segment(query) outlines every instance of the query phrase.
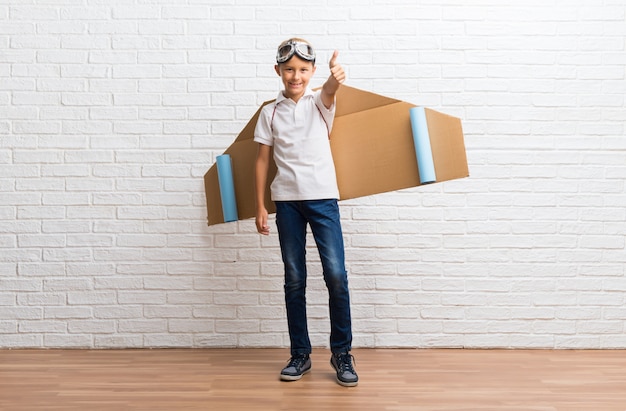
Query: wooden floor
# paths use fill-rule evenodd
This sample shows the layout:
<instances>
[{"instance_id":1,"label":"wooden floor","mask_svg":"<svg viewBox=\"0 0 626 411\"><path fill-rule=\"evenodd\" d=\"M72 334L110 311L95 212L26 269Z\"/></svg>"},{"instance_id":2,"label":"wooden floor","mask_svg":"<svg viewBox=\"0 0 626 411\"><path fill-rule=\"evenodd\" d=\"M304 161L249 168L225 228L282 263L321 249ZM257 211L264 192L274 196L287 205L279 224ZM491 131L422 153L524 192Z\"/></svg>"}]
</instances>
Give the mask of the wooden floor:
<instances>
[{"instance_id":1,"label":"wooden floor","mask_svg":"<svg viewBox=\"0 0 626 411\"><path fill-rule=\"evenodd\" d=\"M284 349L207 349L173 350L0 350L0 411L27 411L168 410L264 411L283 410L356 410L363 411L454 410L605 411L626 411L626 351L612 350L557 351L547 350L455 350L359 349L353 351L360 380L358 387L347 388L337 385L329 362L328 350L314 349L312 371L297 382L280 382L277 374L287 360L288 351Z\"/></svg>"}]
</instances>

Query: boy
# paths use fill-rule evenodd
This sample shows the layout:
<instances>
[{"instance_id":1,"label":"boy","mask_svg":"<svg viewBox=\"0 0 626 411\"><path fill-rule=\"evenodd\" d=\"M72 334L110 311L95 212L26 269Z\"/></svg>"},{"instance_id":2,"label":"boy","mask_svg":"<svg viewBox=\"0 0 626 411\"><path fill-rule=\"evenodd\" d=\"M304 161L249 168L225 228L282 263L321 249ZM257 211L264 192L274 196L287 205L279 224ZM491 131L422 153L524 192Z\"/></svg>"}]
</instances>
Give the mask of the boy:
<instances>
[{"instance_id":1,"label":"boy","mask_svg":"<svg viewBox=\"0 0 626 411\"><path fill-rule=\"evenodd\" d=\"M358 378L352 364L353 358L350 354L352 337L348 282L344 258L344 247L337 200L339 196L329 139L335 112L335 93L345 79L344 69L337 63L338 51L334 52L329 64L331 74L320 90L314 92L307 86L315 71L315 53L312 46L304 39L292 38L282 43L278 48L275 70L282 80L285 89L279 93L275 103L264 106L256 126L253 140L259 143L255 167L256 199L256 226L260 234L269 235L268 217L264 196L272 146L278 173L271 184L271 196L276 205L276 220L285 274L284 290L292 356L280 375L282 381L296 381L311 369L311 345L308 334L306 310L306 226L310 226L320 255L325 283L329 293L331 363L337 374L337 382L344 386L357 386Z\"/></svg>"}]
</instances>

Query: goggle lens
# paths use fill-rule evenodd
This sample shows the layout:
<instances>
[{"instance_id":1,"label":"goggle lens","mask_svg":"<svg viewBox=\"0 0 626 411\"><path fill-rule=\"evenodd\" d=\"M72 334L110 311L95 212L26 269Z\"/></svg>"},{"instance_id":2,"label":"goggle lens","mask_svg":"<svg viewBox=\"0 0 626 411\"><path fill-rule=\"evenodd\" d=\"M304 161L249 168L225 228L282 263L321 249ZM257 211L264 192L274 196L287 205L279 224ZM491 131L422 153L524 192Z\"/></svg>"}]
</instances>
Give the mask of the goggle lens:
<instances>
[{"instance_id":1,"label":"goggle lens","mask_svg":"<svg viewBox=\"0 0 626 411\"><path fill-rule=\"evenodd\" d=\"M277 63L283 63L289 60L295 54L307 61L315 61L315 53L311 45L303 42L295 42L291 41L293 42L289 42L280 48L277 53Z\"/></svg>"}]
</instances>

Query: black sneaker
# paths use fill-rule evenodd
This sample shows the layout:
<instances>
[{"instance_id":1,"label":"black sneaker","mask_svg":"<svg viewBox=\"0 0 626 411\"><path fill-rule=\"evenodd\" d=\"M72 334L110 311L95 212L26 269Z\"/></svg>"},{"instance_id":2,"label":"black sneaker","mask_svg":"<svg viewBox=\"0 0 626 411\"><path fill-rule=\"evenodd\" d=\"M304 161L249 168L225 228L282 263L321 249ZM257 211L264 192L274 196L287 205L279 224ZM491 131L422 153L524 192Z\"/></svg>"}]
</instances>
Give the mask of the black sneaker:
<instances>
[{"instance_id":1,"label":"black sneaker","mask_svg":"<svg viewBox=\"0 0 626 411\"><path fill-rule=\"evenodd\" d=\"M337 374L336 377L339 384L343 386L350 387L356 386L358 383L358 376L356 372L353 367L352 362L355 358L347 352L344 353L334 354L331 357L330 362Z\"/></svg>"},{"instance_id":2,"label":"black sneaker","mask_svg":"<svg viewBox=\"0 0 626 411\"><path fill-rule=\"evenodd\" d=\"M292 356L289 362L285 368L283 368L280 374L280 379L284 381L295 381L300 379L304 374L308 373L311 369L311 362L310 358L308 354L300 354L302 355Z\"/></svg>"}]
</instances>

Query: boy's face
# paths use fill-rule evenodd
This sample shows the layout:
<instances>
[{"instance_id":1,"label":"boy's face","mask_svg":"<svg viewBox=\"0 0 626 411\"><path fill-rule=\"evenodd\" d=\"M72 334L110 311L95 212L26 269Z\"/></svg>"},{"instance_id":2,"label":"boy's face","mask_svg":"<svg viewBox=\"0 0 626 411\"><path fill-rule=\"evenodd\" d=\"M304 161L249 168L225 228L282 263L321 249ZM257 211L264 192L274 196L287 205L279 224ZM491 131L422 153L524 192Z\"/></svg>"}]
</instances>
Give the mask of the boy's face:
<instances>
[{"instance_id":1,"label":"boy's face","mask_svg":"<svg viewBox=\"0 0 626 411\"><path fill-rule=\"evenodd\" d=\"M284 85L284 96L297 102L304 94L311 78L315 72L316 68L312 62L306 61L294 55L291 59L284 63L276 65L275 69L277 73L281 78Z\"/></svg>"}]
</instances>

